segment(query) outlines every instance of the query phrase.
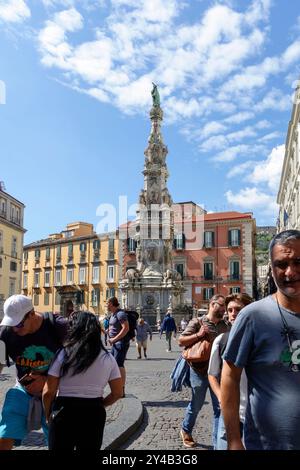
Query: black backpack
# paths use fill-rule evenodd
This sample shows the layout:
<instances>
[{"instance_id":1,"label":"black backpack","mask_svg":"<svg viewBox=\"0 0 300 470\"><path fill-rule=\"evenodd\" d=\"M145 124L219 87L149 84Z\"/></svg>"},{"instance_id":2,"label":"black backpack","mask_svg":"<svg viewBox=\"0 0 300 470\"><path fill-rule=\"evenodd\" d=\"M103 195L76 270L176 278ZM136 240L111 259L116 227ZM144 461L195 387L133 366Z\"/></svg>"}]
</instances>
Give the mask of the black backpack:
<instances>
[{"instance_id":1,"label":"black backpack","mask_svg":"<svg viewBox=\"0 0 300 470\"><path fill-rule=\"evenodd\" d=\"M130 340L134 338L136 336L135 331L137 323L138 317L139 319L139 314L135 311L125 311L127 310L123 311L127 314L129 326L129 330L124 338L128 340Z\"/></svg>"}]
</instances>

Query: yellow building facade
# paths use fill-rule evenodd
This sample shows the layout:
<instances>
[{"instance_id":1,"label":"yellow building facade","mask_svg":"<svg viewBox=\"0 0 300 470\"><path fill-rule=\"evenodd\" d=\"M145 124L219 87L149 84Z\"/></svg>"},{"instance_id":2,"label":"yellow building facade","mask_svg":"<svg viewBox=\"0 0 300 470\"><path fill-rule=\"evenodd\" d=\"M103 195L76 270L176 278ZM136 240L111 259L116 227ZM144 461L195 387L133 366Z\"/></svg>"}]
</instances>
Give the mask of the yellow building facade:
<instances>
[{"instance_id":1,"label":"yellow building facade","mask_svg":"<svg viewBox=\"0 0 300 470\"><path fill-rule=\"evenodd\" d=\"M22 288L24 294L32 297L35 309L39 312L59 312L64 315L68 315L75 308L85 309L101 316L106 313L106 298L117 294L119 271L118 253L119 245L115 232L97 235L93 229L93 225L85 222L75 222L67 225L66 229L59 233L51 234L47 239L32 243L24 247Z\"/></svg>"},{"instance_id":2,"label":"yellow building facade","mask_svg":"<svg viewBox=\"0 0 300 470\"><path fill-rule=\"evenodd\" d=\"M24 208L24 204L17 200L9 194L4 191L3 184L0 182L0 320L3 316L3 303L8 297L14 294L21 293L22 256L23 252L23 240L25 231L23 227Z\"/></svg>"}]
</instances>

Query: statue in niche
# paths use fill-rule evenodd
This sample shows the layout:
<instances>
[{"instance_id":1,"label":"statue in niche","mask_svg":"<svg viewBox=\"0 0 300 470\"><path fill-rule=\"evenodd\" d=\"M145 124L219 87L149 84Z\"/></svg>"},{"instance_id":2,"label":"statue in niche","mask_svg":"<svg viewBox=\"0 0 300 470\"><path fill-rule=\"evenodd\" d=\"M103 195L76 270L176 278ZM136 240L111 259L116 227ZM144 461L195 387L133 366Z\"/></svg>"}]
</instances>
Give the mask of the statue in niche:
<instances>
[{"instance_id":1,"label":"statue in niche","mask_svg":"<svg viewBox=\"0 0 300 470\"><path fill-rule=\"evenodd\" d=\"M142 189L139 196L139 204L144 205L145 207L146 203L145 190Z\"/></svg>"},{"instance_id":2,"label":"statue in niche","mask_svg":"<svg viewBox=\"0 0 300 470\"><path fill-rule=\"evenodd\" d=\"M140 277L140 273L134 268L131 268L126 271L126 275L125 275L128 280L129 281L135 283L135 281L138 281Z\"/></svg>"},{"instance_id":3,"label":"statue in niche","mask_svg":"<svg viewBox=\"0 0 300 470\"><path fill-rule=\"evenodd\" d=\"M144 269L144 265L142 259L142 251L141 246L139 243L136 249L136 255L137 267L137 271L140 273L142 273Z\"/></svg>"},{"instance_id":4,"label":"statue in niche","mask_svg":"<svg viewBox=\"0 0 300 470\"><path fill-rule=\"evenodd\" d=\"M150 193L150 202L153 204L158 204L159 202L159 192L155 190L151 190Z\"/></svg>"},{"instance_id":5,"label":"statue in niche","mask_svg":"<svg viewBox=\"0 0 300 470\"><path fill-rule=\"evenodd\" d=\"M172 204L171 197L169 193L167 188L164 188L162 191L162 202L165 204L171 205Z\"/></svg>"},{"instance_id":6,"label":"statue in niche","mask_svg":"<svg viewBox=\"0 0 300 470\"><path fill-rule=\"evenodd\" d=\"M156 243L151 243L145 248L144 255L144 262L146 267L143 274L146 275L154 275L161 274L161 258L162 252L161 247L155 244Z\"/></svg>"}]
</instances>

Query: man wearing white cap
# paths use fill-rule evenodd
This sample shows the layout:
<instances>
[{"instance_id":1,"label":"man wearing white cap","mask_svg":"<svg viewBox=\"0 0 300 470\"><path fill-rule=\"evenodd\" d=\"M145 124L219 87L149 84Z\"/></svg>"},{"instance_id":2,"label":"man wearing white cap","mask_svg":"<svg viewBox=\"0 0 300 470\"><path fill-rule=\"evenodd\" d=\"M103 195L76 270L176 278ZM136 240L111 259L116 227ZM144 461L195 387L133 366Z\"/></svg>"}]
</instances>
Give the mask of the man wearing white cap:
<instances>
[{"instance_id":1,"label":"man wearing white cap","mask_svg":"<svg viewBox=\"0 0 300 470\"><path fill-rule=\"evenodd\" d=\"M39 421L39 424L33 423L40 400L48 369L56 351L60 348L67 331L67 319L59 316L48 317L34 311L32 300L24 295L13 295L4 302L4 317L0 325L0 342L5 345L7 355L14 361L17 371L17 384L7 392L0 421L0 450L10 450L15 445L19 445L29 431L42 426L47 437L47 428L43 415ZM0 359L3 367L3 358Z\"/></svg>"}]
</instances>

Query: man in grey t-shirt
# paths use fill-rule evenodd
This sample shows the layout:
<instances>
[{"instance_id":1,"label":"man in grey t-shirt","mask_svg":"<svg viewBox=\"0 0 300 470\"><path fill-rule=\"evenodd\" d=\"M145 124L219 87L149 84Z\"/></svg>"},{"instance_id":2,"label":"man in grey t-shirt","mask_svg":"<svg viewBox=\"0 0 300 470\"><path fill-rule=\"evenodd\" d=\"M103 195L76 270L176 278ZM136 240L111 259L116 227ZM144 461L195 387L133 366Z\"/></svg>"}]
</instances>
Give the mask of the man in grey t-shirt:
<instances>
[{"instance_id":1,"label":"man in grey t-shirt","mask_svg":"<svg viewBox=\"0 0 300 470\"><path fill-rule=\"evenodd\" d=\"M273 276L277 289L276 293L246 307L237 318L231 331L225 353L221 384L221 405L227 433L228 449L237 450L300 450L300 298L300 230L289 230L277 234L270 243L270 256ZM244 367L248 381L248 400L244 430L244 445L241 439L239 425L239 385L241 374Z\"/></svg>"}]
</instances>

